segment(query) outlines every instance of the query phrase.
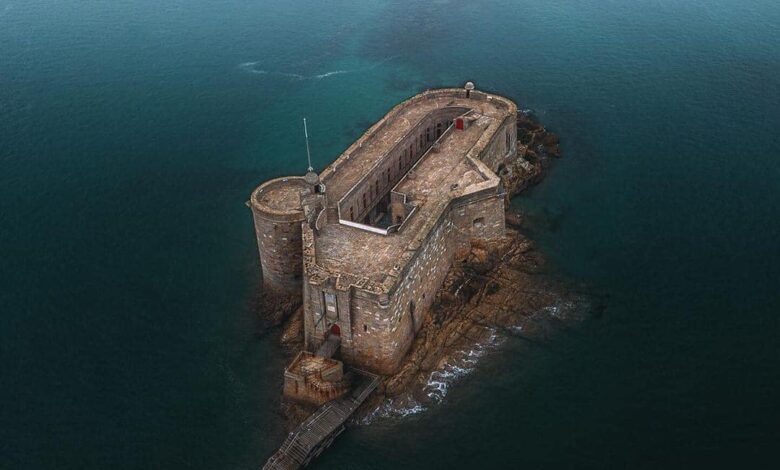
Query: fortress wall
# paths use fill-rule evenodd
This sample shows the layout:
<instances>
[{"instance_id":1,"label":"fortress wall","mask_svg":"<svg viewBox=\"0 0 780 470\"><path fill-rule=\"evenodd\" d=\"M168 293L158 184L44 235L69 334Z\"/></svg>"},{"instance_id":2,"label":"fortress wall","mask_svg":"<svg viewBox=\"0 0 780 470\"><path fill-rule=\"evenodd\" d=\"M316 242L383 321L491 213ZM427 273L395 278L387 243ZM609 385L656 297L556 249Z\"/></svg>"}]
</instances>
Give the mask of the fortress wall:
<instances>
[{"instance_id":1,"label":"fortress wall","mask_svg":"<svg viewBox=\"0 0 780 470\"><path fill-rule=\"evenodd\" d=\"M479 158L492 170L497 174L501 171L502 165L507 157L514 156L516 152L517 136L516 114L513 114L504 119L500 127L495 133L485 148L480 154Z\"/></svg>"},{"instance_id":2,"label":"fortress wall","mask_svg":"<svg viewBox=\"0 0 780 470\"><path fill-rule=\"evenodd\" d=\"M256 189L251 196L249 203L252 212L263 276L263 284L267 289L292 294L299 292L302 284L302 245L301 224L305 219L300 204L300 192L311 190L301 177L285 177L268 181Z\"/></svg>"},{"instance_id":3,"label":"fortress wall","mask_svg":"<svg viewBox=\"0 0 780 470\"><path fill-rule=\"evenodd\" d=\"M436 292L441 285L451 265L455 250L462 239L445 213L430 236L424 240L415 258L409 266L397 288L390 296L390 303L386 308L367 298L363 299L356 295L353 304L353 350L351 354L351 360L360 367L382 374L389 374L397 370L409 349L427 314L434 300Z\"/></svg>"},{"instance_id":4,"label":"fortress wall","mask_svg":"<svg viewBox=\"0 0 780 470\"><path fill-rule=\"evenodd\" d=\"M388 312L387 306L383 306L374 300L363 295L359 290L355 290L352 300L351 319L352 317L351 343L349 348L342 347L342 356L350 363L367 370L388 373L393 366L391 359L384 352L383 344L394 344L394 336L392 332L393 320Z\"/></svg>"},{"instance_id":5,"label":"fortress wall","mask_svg":"<svg viewBox=\"0 0 780 470\"><path fill-rule=\"evenodd\" d=\"M388 126L392 124L397 115L404 109L426 100L444 96L456 98L465 98L466 94L464 89L458 88L451 88L449 89L439 89L427 90L404 101L393 107L386 115L367 130L364 134L342 153L340 157L323 171L320 176L322 181L326 183L332 177L336 177L337 173L333 170L341 165L348 155L353 154L359 148L373 135L381 131ZM472 92L472 98L482 94L481 92Z\"/></svg>"},{"instance_id":6,"label":"fortress wall","mask_svg":"<svg viewBox=\"0 0 780 470\"><path fill-rule=\"evenodd\" d=\"M303 311L304 339L305 349L310 351L315 350L322 340L323 336L321 331L319 332L315 331L316 321L320 316L323 308L321 299L322 292L318 285L312 285L304 272L303 293Z\"/></svg>"},{"instance_id":7,"label":"fortress wall","mask_svg":"<svg viewBox=\"0 0 780 470\"><path fill-rule=\"evenodd\" d=\"M428 150L431 146L446 130L457 116L467 111L465 107L449 107L435 110L428 114L382 159L342 200L339 205L341 218L347 220L363 223L366 217L377 205ZM384 213L386 208L381 208Z\"/></svg>"},{"instance_id":8,"label":"fortress wall","mask_svg":"<svg viewBox=\"0 0 780 470\"><path fill-rule=\"evenodd\" d=\"M504 195L494 193L490 195L482 195L478 194L470 197L464 201L460 201L453 206L450 214L452 222L456 226L463 236L469 239L488 239L500 237L505 235Z\"/></svg>"},{"instance_id":9,"label":"fortress wall","mask_svg":"<svg viewBox=\"0 0 780 470\"><path fill-rule=\"evenodd\" d=\"M272 290L294 293L301 289L301 279L303 268L301 247L302 243L301 232L302 214L300 219L288 221L268 219L266 215L253 210L253 216L256 235L260 256L264 286Z\"/></svg>"},{"instance_id":10,"label":"fortress wall","mask_svg":"<svg viewBox=\"0 0 780 470\"><path fill-rule=\"evenodd\" d=\"M444 213L429 237L423 240L415 258L403 274L396 290L390 294L390 304L386 307L379 305L373 297L360 295L360 290L353 296L352 309L352 349L348 354L348 361L368 370L383 374L393 373L399 367L420 328L453 261L455 251L460 247L467 246L470 239L488 239L503 236L505 232L504 198L493 189L465 196Z\"/></svg>"},{"instance_id":11,"label":"fortress wall","mask_svg":"<svg viewBox=\"0 0 780 470\"><path fill-rule=\"evenodd\" d=\"M326 168L320 175L321 180L326 184L330 178L337 176L335 168L340 167L347 157L354 153L365 144L370 137L380 132L388 126L393 125L393 121L402 110L406 108L427 100L446 97L457 98L466 98L466 91L462 88L429 89L396 105L381 119L372 126L357 140L344 151L339 158ZM517 112L517 105L506 98L496 95L491 95L483 91L475 90L470 93L470 99L478 101L490 101L500 108L506 108L509 115L515 116Z\"/></svg>"},{"instance_id":12,"label":"fortress wall","mask_svg":"<svg viewBox=\"0 0 780 470\"><path fill-rule=\"evenodd\" d=\"M401 277L398 286L389 296L389 302L385 305L377 301L377 296L353 287L345 291L304 283L304 316L307 350L315 350L328 335L333 324L339 324L342 341L341 354L346 363L378 373L389 374L397 370L416 336L452 263L455 251L474 238L488 239L504 235L504 198L493 189L465 195L454 203L450 210L444 212L428 237L421 241L416 254ZM336 297L336 310L328 312L325 298L328 293Z\"/></svg>"}]
</instances>

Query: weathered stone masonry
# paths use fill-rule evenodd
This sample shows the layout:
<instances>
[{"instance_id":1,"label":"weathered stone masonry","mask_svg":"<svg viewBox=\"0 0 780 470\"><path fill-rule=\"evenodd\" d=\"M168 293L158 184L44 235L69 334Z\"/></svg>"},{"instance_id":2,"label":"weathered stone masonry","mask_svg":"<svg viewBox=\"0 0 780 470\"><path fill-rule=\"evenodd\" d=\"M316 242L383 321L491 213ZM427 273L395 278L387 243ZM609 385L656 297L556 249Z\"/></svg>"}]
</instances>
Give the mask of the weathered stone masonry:
<instances>
[{"instance_id":1,"label":"weathered stone masonry","mask_svg":"<svg viewBox=\"0 0 780 470\"><path fill-rule=\"evenodd\" d=\"M254 191L249 204L252 210L257 241L260 255L264 286L268 289L287 293L296 291L300 291L302 275L301 224L305 221L299 198L299 191L308 190L308 186L302 177L289 177L268 181Z\"/></svg>"},{"instance_id":2,"label":"weathered stone masonry","mask_svg":"<svg viewBox=\"0 0 780 470\"><path fill-rule=\"evenodd\" d=\"M384 374L395 372L407 352L451 264L456 251L474 239L489 239L504 235L504 191L499 174L516 155L516 106L508 99L467 88L426 91L396 106L319 175L274 180L261 185L252 195L251 201L265 284L271 289L303 292L305 342L307 351L316 352L329 337L339 339L341 359L349 365Z\"/></svg>"}]
</instances>

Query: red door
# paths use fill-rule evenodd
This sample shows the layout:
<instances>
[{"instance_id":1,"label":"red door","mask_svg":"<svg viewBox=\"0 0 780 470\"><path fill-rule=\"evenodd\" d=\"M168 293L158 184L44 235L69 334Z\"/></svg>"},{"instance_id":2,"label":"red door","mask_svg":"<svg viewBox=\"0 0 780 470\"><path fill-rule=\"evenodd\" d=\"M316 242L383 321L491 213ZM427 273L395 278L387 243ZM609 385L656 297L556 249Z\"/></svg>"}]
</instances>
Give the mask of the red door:
<instances>
[{"instance_id":1,"label":"red door","mask_svg":"<svg viewBox=\"0 0 780 470\"><path fill-rule=\"evenodd\" d=\"M331 334L338 336L340 336L340 328L338 324L333 324L330 329Z\"/></svg>"},{"instance_id":2,"label":"red door","mask_svg":"<svg viewBox=\"0 0 780 470\"><path fill-rule=\"evenodd\" d=\"M463 130L464 128L464 120L461 118L457 118L455 124L456 129L459 130Z\"/></svg>"}]
</instances>

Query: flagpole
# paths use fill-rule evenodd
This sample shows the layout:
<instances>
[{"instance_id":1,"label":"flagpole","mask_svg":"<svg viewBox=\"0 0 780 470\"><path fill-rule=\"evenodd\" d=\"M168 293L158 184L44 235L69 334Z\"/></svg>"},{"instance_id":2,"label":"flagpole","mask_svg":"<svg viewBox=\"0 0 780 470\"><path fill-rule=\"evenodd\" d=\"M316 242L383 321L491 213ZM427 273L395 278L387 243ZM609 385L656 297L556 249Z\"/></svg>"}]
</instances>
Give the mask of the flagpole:
<instances>
[{"instance_id":1,"label":"flagpole","mask_svg":"<svg viewBox=\"0 0 780 470\"><path fill-rule=\"evenodd\" d=\"M304 129L305 135L306 145L308 164L308 172L312 172L313 170L310 153L307 126L306 118L303 118Z\"/></svg>"}]
</instances>

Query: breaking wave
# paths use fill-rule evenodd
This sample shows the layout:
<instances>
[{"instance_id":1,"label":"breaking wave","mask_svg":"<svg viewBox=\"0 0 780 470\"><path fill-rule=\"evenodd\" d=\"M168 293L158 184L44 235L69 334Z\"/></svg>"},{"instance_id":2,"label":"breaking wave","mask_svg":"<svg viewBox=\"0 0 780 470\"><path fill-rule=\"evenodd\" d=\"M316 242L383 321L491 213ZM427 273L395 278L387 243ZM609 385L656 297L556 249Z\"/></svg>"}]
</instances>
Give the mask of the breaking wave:
<instances>
[{"instance_id":1,"label":"breaking wave","mask_svg":"<svg viewBox=\"0 0 780 470\"><path fill-rule=\"evenodd\" d=\"M424 412L431 406L436 405L442 402L453 384L474 371L479 360L492 350L496 349L506 339L496 329L486 328L487 338L465 349L460 349L443 359L435 370L422 377L416 389L393 398L387 398L372 412L358 420L358 424L367 425L377 420L388 419L401 419Z\"/></svg>"},{"instance_id":2,"label":"breaking wave","mask_svg":"<svg viewBox=\"0 0 780 470\"><path fill-rule=\"evenodd\" d=\"M496 348L503 342L504 338L500 337L495 329L490 328L488 337L486 341L474 344L470 349L457 351L449 357L438 369L431 372L428 377L423 391L428 399L435 403L441 403L446 396L452 384L474 371L479 359L491 350Z\"/></svg>"},{"instance_id":3,"label":"breaking wave","mask_svg":"<svg viewBox=\"0 0 780 470\"><path fill-rule=\"evenodd\" d=\"M454 384L475 371L480 360L493 351L499 351L501 346L511 337L518 337L535 342L544 341L551 338L556 331L583 320L593 306L585 298L557 298L556 300L532 313L520 316L500 325L482 326L482 332L474 337L474 341L445 356L431 371L421 374L409 390L398 396L384 399L372 412L358 420L358 424L369 424L377 420L401 419L421 413L443 402Z\"/></svg>"},{"instance_id":4,"label":"breaking wave","mask_svg":"<svg viewBox=\"0 0 780 470\"><path fill-rule=\"evenodd\" d=\"M383 402L372 412L358 420L358 424L363 425L367 425L379 419L403 418L420 413L428 409L413 398L408 396L397 399L387 399Z\"/></svg>"}]
</instances>

